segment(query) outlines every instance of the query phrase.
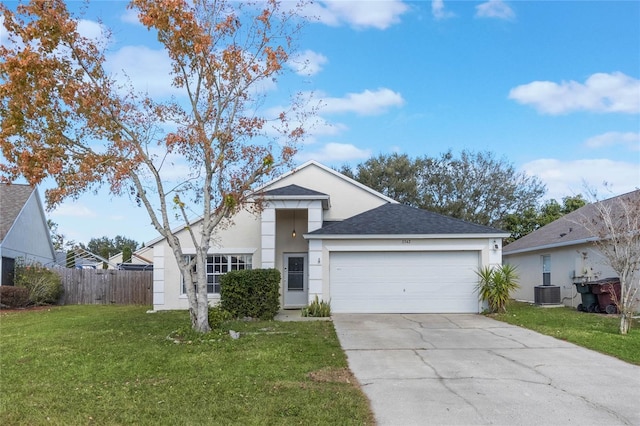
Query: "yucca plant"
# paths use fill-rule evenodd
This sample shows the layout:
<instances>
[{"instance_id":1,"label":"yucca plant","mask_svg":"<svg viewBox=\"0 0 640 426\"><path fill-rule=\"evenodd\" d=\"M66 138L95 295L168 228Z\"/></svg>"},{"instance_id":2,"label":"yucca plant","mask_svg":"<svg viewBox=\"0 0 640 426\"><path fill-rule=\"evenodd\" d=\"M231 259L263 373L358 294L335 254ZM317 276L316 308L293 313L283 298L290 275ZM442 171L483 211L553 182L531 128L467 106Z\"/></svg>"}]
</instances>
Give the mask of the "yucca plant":
<instances>
[{"instance_id":1,"label":"yucca plant","mask_svg":"<svg viewBox=\"0 0 640 426\"><path fill-rule=\"evenodd\" d=\"M476 273L479 277L479 281L476 287L480 300L488 302L490 312L506 312L506 305L510 298L511 293L520 286L518 283L519 278L516 272L516 266L505 264L498 267L485 266L479 269Z\"/></svg>"},{"instance_id":2,"label":"yucca plant","mask_svg":"<svg viewBox=\"0 0 640 426\"><path fill-rule=\"evenodd\" d=\"M302 317L327 317L331 316L330 302L320 301L316 294L314 301L306 307L302 308L301 313Z\"/></svg>"}]
</instances>

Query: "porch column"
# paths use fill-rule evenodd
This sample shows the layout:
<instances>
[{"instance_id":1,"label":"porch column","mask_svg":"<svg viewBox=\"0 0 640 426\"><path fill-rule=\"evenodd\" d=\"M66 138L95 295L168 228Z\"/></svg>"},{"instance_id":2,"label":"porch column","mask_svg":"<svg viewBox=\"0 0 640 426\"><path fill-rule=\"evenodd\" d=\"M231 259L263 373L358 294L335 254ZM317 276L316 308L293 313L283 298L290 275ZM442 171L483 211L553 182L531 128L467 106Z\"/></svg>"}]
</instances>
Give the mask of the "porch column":
<instances>
[{"instance_id":1,"label":"porch column","mask_svg":"<svg viewBox=\"0 0 640 426\"><path fill-rule=\"evenodd\" d=\"M261 214L261 254L262 268L275 268L275 245L276 223L276 219L275 208L271 205L266 205Z\"/></svg>"},{"instance_id":2,"label":"porch column","mask_svg":"<svg viewBox=\"0 0 640 426\"><path fill-rule=\"evenodd\" d=\"M307 209L308 217L308 221L307 232L312 232L322 227L323 215L322 205L320 201L315 201L309 204Z\"/></svg>"},{"instance_id":3,"label":"porch column","mask_svg":"<svg viewBox=\"0 0 640 426\"><path fill-rule=\"evenodd\" d=\"M308 300L310 304L317 295L320 300L323 300L322 253L322 240L311 239L309 242L308 254L309 270L308 281L309 285ZM314 201L307 207L308 217L307 232L311 232L322 227L323 210L321 201Z\"/></svg>"},{"instance_id":4,"label":"porch column","mask_svg":"<svg viewBox=\"0 0 640 426\"><path fill-rule=\"evenodd\" d=\"M160 310L164 309L165 299L165 266L164 247L161 243L153 247L153 302L154 310Z\"/></svg>"},{"instance_id":5,"label":"porch column","mask_svg":"<svg viewBox=\"0 0 640 426\"><path fill-rule=\"evenodd\" d=\"M309 270L308 281L309 287L308 298L310 304L317 295L320 300L323 300L323 280L322 274L323 270L322 259L322 240L317 239L309 240L309 250L308 254L309 264Z\"/></svg>"}]
</instances>

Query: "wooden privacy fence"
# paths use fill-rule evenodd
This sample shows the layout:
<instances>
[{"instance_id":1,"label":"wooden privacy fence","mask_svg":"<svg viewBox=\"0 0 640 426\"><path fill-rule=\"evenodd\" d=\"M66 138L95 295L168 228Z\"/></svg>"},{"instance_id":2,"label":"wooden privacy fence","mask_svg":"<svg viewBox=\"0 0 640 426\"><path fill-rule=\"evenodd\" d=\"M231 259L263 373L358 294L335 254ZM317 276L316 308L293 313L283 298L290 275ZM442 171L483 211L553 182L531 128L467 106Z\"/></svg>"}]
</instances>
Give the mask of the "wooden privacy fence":
<instances>
[{"instance_id":1,"label":"wooden privacy fence","mask_svg":"<svg viewBox=\"0 0 640 426\"><path fill-rule=\"evenodd\" d=\"M64 292L60 304L117 304L152 305L153 283L153 271L145 271L103 270L83 269L54 269L57 273L61 275Z\"/></svg>"}]
</instances>

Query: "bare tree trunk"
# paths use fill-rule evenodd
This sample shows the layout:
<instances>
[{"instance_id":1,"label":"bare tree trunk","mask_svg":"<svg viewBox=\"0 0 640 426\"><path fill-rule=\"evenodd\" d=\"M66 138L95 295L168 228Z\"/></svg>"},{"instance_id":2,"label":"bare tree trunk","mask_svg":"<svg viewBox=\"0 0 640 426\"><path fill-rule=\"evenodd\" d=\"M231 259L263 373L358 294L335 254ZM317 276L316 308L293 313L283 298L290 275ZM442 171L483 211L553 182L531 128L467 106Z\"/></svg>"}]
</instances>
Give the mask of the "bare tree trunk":
<instances>
[{"instance_id":1,"label":"bare tree trunk","mask_svg":"<svg viewBox=\"0 0 640 426\"><path fill-rule=\"evenodd\" d=\"M632 319L632 317L628 316L624 311L620 316L620 334L625 335L627 334L630 328L630 324Z\"/></svg>"},{"instance_id":2,"label":"bare tree trunk","mask_svg":"<svg viewBox=\"0 0 640 426\"><path fill-rule=\"evenodd\" d=\"M196 331L202 333L207 333L211 331L208 319L208 304L199 302L196 311L192 308L189 309L190 316L192 328Z\"/></svg>"}]
</instances>

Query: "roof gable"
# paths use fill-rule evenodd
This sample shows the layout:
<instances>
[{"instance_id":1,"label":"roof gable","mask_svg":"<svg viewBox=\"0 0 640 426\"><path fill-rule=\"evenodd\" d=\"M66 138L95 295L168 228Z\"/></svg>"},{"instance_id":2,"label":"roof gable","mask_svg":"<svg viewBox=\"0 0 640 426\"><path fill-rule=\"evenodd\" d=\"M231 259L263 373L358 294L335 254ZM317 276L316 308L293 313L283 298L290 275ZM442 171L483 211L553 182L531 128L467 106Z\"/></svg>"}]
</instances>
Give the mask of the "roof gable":
<instances>
[{"instance_id":1,"label":"roof gable","mask_svg":"<svg viewBox=\"0 0 640 426\"><path fill-rule=\"evenodd\" d=\"M324 198L329 196L324 193L299 186L299 185L292 184L287 186L273 189L262 192L261 195L266 196L296 196L311 197L316 196Z\"/></svg>"},{"instance_id":2,"label":"roof gable","mask_svg":"<svg viewBox=\"0 0 640 426\"><path fill-rule=\"evenodd\" d=\"M33 187L29 185L19 184L12 184L8 185L0 185L0 242L2 242L6 236L28 200L34 191Z\"/></svg>"},{"instance_id":3,"label":"roof gable","mask_svg":"<svg viewBox=\"0 0 640 426\"><path fill-rule=\"evenodd\" d=\"M324 210L328 209L330 204L329 199L329 195L321 192L302 187L298 185L293 184L287 186L268 190L260 193L260 196L267 200L320 200Z\"/></svg>"},{"instance_id":4,"label":"roof gable","mask_svg":"<svg viewBox=\"0 0 640 426\"><path fill-rule=\"evenodd\" d=\"M542 227L507 245L502 249L505 255L556 247L576 245L598 240L583 224L593 221L597 216L597 207L592 203L584 206ZM616 209L619 200L623 197L627 197L640 198L640 189L632 192L600 201L608 208Z\"/></svg>"},{"instance_id":5,"label":"roof gable","mask_svg":"<svg viewBox=\"0 0 640 426\"><path fill-rule=\"evenodd\" d=\"M267 190L270 188L286 185L286 181L290 180L290 177L308 168L316 168L347 183L381 199L387 202L393 203L397 203L397 201L354 180L314 160L310 160L294 169L287 172L267 183L257 190L256 192Z\"/></svg>"},{"instance_id":6,"label":"roof gable","mask_svg":"<svg viewBox=\"0 0 640 426\"><path fill-rule=\"evenodd\" d=\"M307 235L434 235L487 234L507 234L503 231L490 227L476 224L405 205L388 203L340 222L334 222Z\"/></svg>"}]
</instances>

